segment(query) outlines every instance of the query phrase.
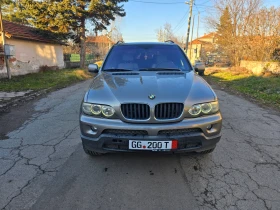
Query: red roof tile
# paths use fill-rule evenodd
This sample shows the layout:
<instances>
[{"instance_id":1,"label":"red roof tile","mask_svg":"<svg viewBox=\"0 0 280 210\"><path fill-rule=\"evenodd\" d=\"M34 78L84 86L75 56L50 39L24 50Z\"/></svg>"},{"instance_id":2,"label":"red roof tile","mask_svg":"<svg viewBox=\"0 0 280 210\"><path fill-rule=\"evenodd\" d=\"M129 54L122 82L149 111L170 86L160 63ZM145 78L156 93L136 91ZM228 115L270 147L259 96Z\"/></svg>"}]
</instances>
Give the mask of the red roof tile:
<instances>
[{"instance_id":1,"label":"red roof tile","mask_svg":"<svg viewBox=\"0 0 280 210\"><path fill-rule=\"evenodd\" d=\"M28 40L36 41L40 42L47 43L64 44L61 41L55 38L55 34L48 31L45 31L28 26L15 23L4 20L3 21L4 31L7 32L13 36L10 38L14 38Z\"/></svg>"},{"instance_id":2,"label":"red roof tile","mask_svg":"<svg viewBox=\"0 0 280 210\"><path fill-rule=\"evenodd\" d=\"M209 42L203 41L196 39L191 42L189 43L192 44L209 44Z\"/></svg>"},{"instance_id":3,"label":"red roof tile","mask_svg":"<svg viewBox=\"0 0 280 210\"><path fill-rule=\"evenodd\" d=\"M211 33L203 35L205 36L199 37L199 39L210 38L216 37L217 35L217 34L213 32Z\"/></svg>"},{"instance_id":4,"label":"red roof tile","mask_svg":"<svg viewBox=\"0 0 280 210\"><path fill-rule=\"evenodd\" d=\"M194 40L190 43L193 44L202 44L202 42L198 40Z\"/></svg>"}]
</instances>

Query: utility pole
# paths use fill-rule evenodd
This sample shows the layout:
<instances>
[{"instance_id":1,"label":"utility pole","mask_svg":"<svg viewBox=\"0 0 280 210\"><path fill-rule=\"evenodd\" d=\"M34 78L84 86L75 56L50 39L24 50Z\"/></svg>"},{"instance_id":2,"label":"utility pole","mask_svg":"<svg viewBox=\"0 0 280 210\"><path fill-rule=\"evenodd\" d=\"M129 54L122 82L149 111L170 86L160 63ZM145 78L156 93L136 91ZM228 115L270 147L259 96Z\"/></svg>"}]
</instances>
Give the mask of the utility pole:
<instances>
[{"instance_id":1,"label":"utility pole","mask_svg":"<svg viewBox=\"0 0 280 210\"><path fill-rule=\"evenodd\" d=\"M186 4L189 4L190 8L188 22L187 36L186 41L186 54L188 51L188 45L190 32L191 22L192 15L193 1L195 0L190 0L190 2L186 2Z\"/></svg>"},{"instance_id":2,"label":"utility pole","mask_svg":"<svg viewBox=\"0 0 280 210\"><path fill-rule=\"evenodd\" d=\"M195 16L194 16L192 24L192 31L191 38L190 51L190 58L189 58L192 63L192 49L193 51L192 46L193 37L194 29L194 24Z\"/></svg>"},{"instance_id":3,"label":"utility pole","mask_svg":"<svg viewBox=\"0 0 280 210\"><path fill-rule=\"evenodd\" d=\"M199 35L199 30L200 16L200 12L198 12L198 19L197 32L197 38L195 39L198 39ZM198 51L197 44L196 45L196 58L198 57L197 54L198 56Z\"/></svg>"},{"instance_id":4,"label":"utility pole","mask_svg":"<svg viewBox=\"0 0 280 210\"><path fill-rule=\"evenodd\" d=\"M2 41L4 53L4 60L6 64L8 79L11 79L11 74L9 64L7 57L5 53L5 33L3 23L2 17L1 4L0 7L0 25L1 29L0 27L1 31L0 31L1 33Z\"/></svg>"}]
</instances>

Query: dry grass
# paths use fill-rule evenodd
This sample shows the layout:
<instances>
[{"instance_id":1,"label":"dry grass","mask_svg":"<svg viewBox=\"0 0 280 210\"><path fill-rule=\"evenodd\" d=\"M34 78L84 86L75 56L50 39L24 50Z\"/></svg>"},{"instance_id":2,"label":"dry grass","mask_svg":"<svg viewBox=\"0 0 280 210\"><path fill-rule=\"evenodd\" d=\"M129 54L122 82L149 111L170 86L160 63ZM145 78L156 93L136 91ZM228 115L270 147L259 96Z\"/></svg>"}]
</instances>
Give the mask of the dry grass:
<instances>
[{"instance_id":1,"label":"dry grass","mask_svg":"<svg viewBox=\"0 0 280 210\"><path fill-rule=\"evenodd\" d=\"M205 71L206 79L208 78L218 84L244 94L261 102L271 105L275 107L280 108L280 76L270 73L272 72L266 73L262 76L255 76L250 72L241 68L219 69L208 69Z\"/></svg>"}]
</instances>

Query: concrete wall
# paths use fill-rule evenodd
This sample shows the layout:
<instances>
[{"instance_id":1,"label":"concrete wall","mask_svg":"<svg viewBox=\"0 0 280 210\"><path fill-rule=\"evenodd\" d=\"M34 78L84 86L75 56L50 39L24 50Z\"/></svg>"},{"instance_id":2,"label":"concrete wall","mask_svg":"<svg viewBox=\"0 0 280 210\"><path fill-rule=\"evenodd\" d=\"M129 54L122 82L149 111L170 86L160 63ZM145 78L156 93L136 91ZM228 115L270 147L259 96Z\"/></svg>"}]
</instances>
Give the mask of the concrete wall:
<instances>
[{"instance_id":1,"label":"concrete wall","mask_svg":"<svg viewBox=\"0 0 280 210\"><path fill-rule=\"evenodd\" d=\"M245 68L253 72L253 74L260 75L264 73L265 71L269 71L276 74L280 74L280 63L278 62L270 62L252 61L248 61L242 60L240 66Z\"/></svg>"},{"instance_id":2,"label":"concrete wall","mask_svg":"<svg viewBox=\"0 0 280 210\"><path fill-rule=\"evenodd\" d=\"M64 66L63 51L63 47L60 45L43 43L39 42L28 41L16 39L10 39L6 38L6 43L15 46L15 56L9 58L10 67L11 69L12 75L22 75L30 73L34 73L39 71L39 67L43 65L52 66L57 66L62 69ZM0 65L0 77L6 77L6 65Z\"/></svg>"}]
</instances>

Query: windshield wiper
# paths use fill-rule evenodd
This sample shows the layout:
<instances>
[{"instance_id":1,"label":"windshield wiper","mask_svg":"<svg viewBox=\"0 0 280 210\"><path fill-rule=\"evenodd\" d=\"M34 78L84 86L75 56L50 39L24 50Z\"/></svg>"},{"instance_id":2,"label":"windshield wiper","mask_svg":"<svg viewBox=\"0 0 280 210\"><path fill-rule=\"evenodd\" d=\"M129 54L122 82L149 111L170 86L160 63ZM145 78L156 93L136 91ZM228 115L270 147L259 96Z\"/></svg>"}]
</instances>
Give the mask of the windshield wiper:
<instances>
[{"instance_id":1,"label":"windshield wiper","mask_svg":"<svg viewBox=\"0 0 280 210\"><path fill-rule=\"evenodd\" d=\"M111 72L115 72L128 71L133 71L135 70L125 69L119 69L115 68L117 69L111 68L113 69L104 69L101 71Z\"/></svg>"},{"instance_id":2,"label":"windshield wiper","mask_svg":"<svg viewBox=\"0 0 280 210\"><path fill-rule=\"evenodd\" d=\"M182 71L180 69L172 68L142 68L144 69L139 69L139 71Z\"/></svg>"}]
</instances>

